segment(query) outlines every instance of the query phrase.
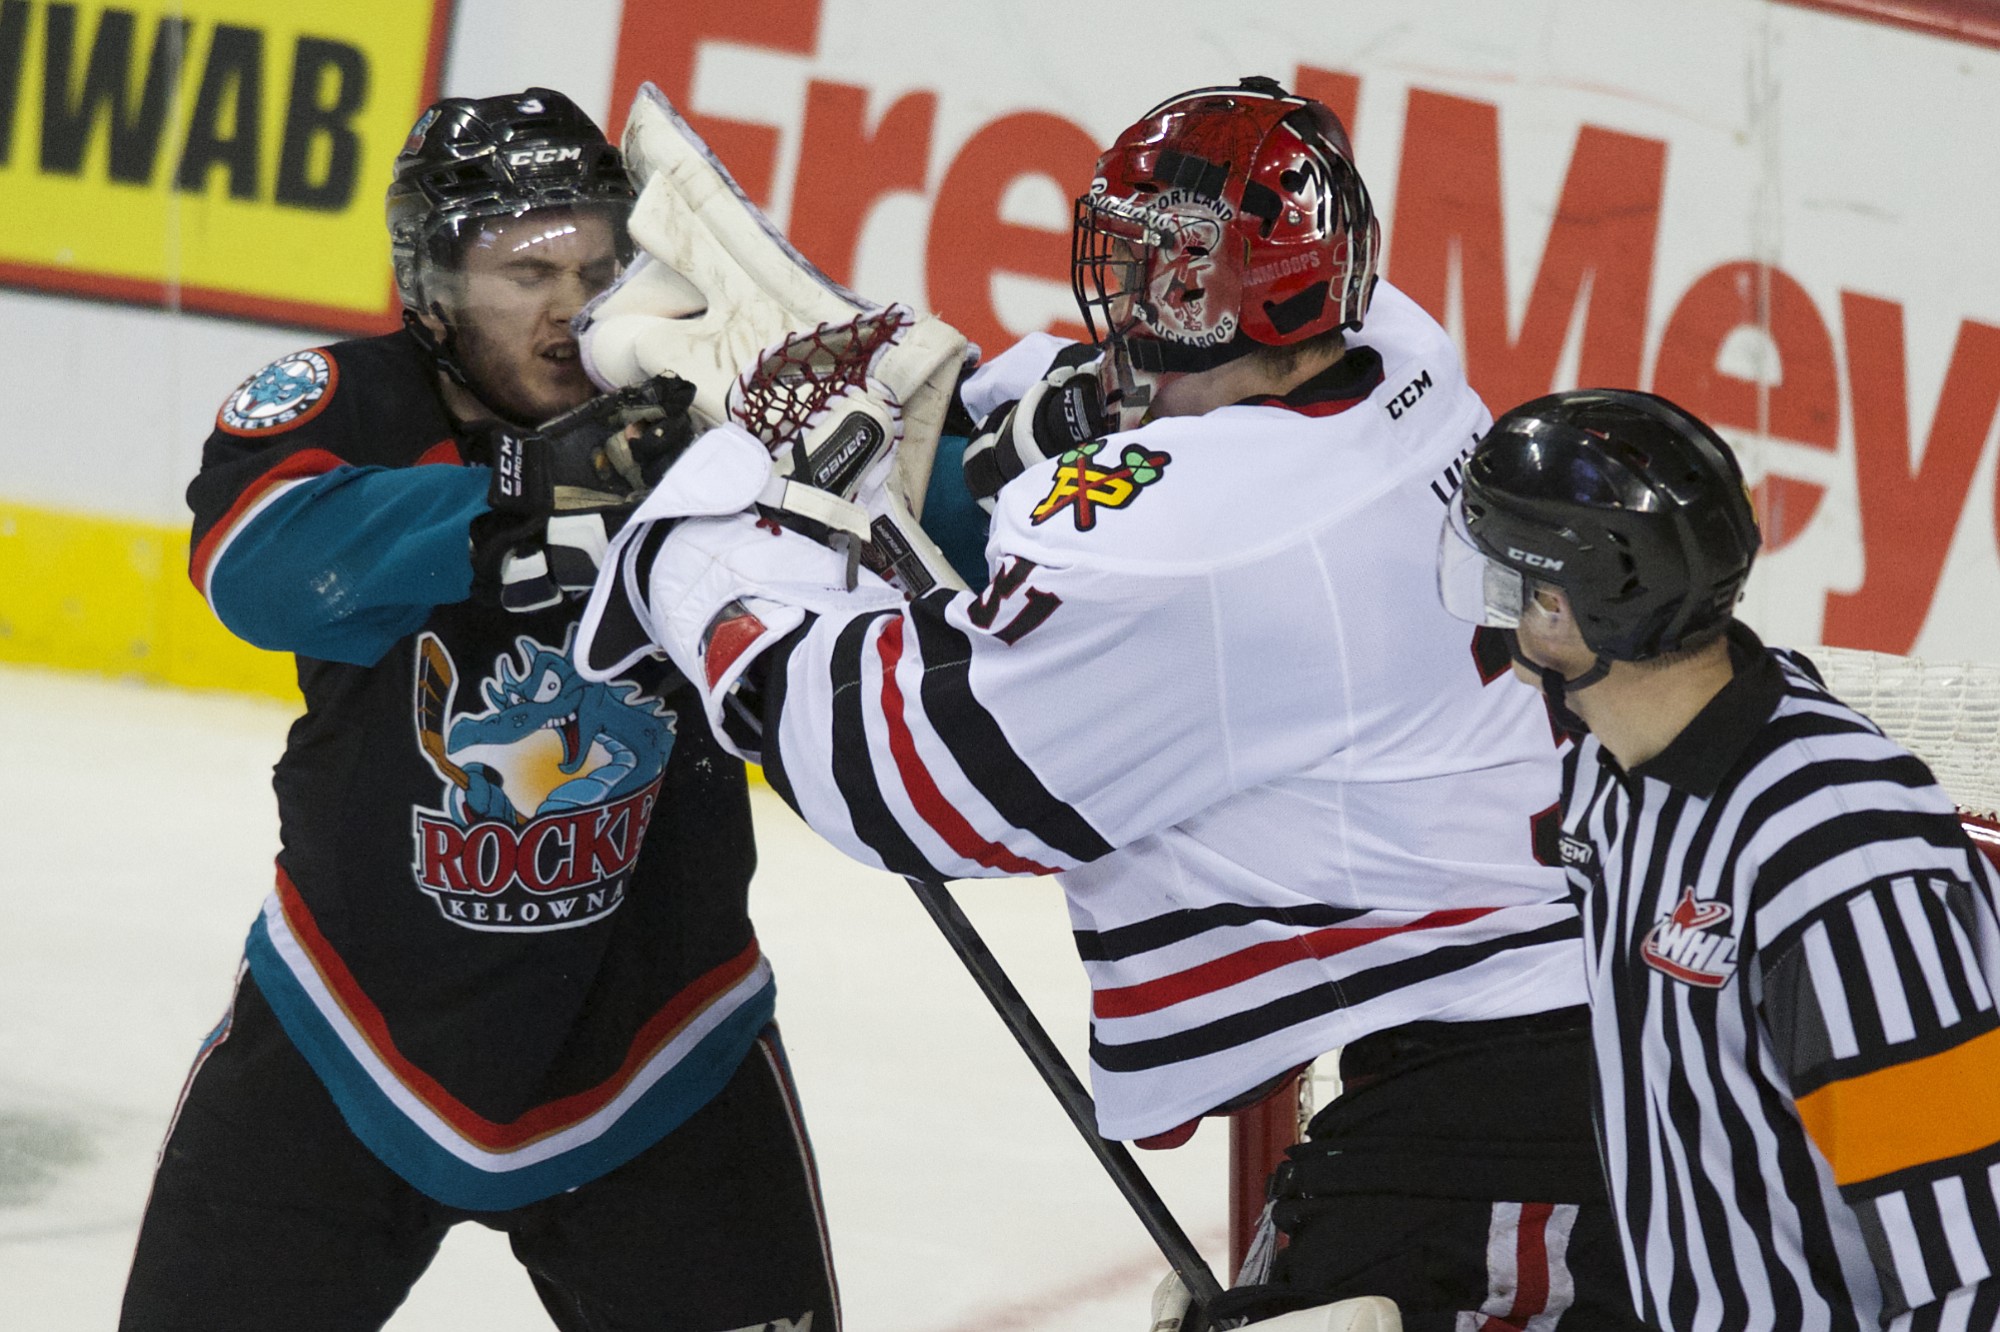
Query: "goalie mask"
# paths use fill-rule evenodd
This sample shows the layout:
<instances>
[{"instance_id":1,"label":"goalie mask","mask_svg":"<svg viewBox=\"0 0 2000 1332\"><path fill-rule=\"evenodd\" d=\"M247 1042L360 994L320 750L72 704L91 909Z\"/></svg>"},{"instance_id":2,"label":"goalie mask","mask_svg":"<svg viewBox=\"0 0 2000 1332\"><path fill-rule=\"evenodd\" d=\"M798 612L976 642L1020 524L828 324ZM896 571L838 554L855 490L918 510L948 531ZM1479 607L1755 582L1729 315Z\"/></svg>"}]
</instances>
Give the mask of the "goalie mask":
<instances>
[{"instance_id":1,"label":"goalie mask","mask_svg":"<svg viewBox=\"0 0 2000 1332\"><path fill-rule=\"evenodd\" d=\"M591 119L562 94L542 87L520 93L479 99L449 98L433 104L417 121L396 159L386 203L395 279L408 328L437 355L441 366L464 383L464 375L454 360L449 279L484 228L546 210L602 214L611 229L619 262L631 256L624 225L635 195L619 154ZM422 325L418 315L428 315L446 326L441 339Z\"/></svg>"},{"instance_id":2,"label":"goalie mask","mask_svg":"<svg viewBox=\"0 0 2000 1332\"><path fill-rule=\"evenodd\" d=\"M1239 86L1199 89L1168 99L1122 133L1098 162L1090 191L1075 202L1072 265L1073 289L1093 338L1110 345L1124 369L1144 374L1204 371L1261 346L1285 346L1362 323L1374 287L1380 232L1343 128L1329 109L1266 78L1249 78Z\"/></svg>"},{"instance_id":3,"label":"goalie mask","mask_svg":"<svg viewBox=\"0 0 2000 1332\"><path fill-rule=\"evenodd\" d=\"M1598 664L1586 677L1565 682L1572 691L1601 677L1611 660L1644 661L1700 642L1729 621L1761 541L1736 457L1712 429L1665 399L1642 392L1578 389L1536 399L1502 415L1474 450L1441 537L1438 580L1445 608L1460 619L1513 630L1529 612L1538 586L1562 591Z\"/></svg>"}]
</instances>

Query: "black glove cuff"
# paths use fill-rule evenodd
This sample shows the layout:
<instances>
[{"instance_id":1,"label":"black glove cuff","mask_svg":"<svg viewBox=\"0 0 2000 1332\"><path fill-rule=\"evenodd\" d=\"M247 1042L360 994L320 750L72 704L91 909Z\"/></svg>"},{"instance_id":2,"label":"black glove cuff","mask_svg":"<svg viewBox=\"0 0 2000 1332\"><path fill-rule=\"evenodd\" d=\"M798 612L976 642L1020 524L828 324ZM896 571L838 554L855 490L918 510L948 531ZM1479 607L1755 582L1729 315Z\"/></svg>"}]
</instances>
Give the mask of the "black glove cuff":
<instances>
[{"instance_id":1,"label":"black glove cuff","mask_svg":"<svg viewBox=\"0 0 2000 1332\"><path fill-rule=\"evenodd\" d=\"M481 605L498 608L503 605L502 565L507 555L542 544L547 521L534 515L491 510L474 518L470 526L470 548L473 582L469 599Z\"/></svg>"}]
</instances>

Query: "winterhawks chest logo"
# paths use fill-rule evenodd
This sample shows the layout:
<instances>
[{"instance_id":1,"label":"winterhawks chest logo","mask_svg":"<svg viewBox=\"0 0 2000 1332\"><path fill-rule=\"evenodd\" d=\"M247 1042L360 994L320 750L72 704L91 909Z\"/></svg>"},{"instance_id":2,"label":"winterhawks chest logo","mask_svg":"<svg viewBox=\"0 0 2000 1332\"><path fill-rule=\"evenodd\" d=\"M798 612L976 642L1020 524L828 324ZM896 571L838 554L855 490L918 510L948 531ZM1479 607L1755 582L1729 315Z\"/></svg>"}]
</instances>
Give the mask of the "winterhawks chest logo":
<instances>
[{"instance_id":1,"label":"winterhawks chest logo","mask_svg":"<svg viewBox=\"0 0 2000 1332\"><path fill-rule=\"evenodd\" d=\"M1172 459L1170 454L1150 452L1135 445L1126 447L1117 466L1099 466L1095 457L1105 446L1105 441L1094 441L1062 454L1051 489L1031 513L1031 523L1038 526L1066 509L1072 513L1077 531L1090 531L1096 524L1098 508L1121 509L1129 506L1144 489L1159 480Z\"/></svg>"},{"instance_id":2,"label":"winterhawks chest logo","mask_svg":"<svg viewBox=\"0 0 2000 1332\"><path fill-rule=\"evenodd\" d=\"M1640 951L1644 963L1672 979L1704 988L1721 988L1735 972L1738 952L1737 939L1723 928L1733 915L1733 908L1725 902L1697 899L1690 885L1670 912L1658 919L1642 940Z\"/></svg>"}]
</instances>

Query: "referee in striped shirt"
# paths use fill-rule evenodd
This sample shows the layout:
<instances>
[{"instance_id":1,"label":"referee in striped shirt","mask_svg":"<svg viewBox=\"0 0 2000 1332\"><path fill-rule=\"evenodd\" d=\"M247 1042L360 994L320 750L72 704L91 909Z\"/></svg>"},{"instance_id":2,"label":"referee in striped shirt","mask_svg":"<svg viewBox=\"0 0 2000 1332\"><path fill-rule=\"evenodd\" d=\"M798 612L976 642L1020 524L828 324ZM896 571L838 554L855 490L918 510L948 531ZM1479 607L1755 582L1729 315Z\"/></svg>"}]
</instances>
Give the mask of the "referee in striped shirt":
<instances>
[{"instance_id":1,"label":"referee in striped shirt","mask_svg":"<svg viewBox=\"0 0 2000 1332\"><path fill-rule=\"evenodd\" d=\"M1715 432L1663 399L1640 393L1588 389L1537 399L1501 417L1474 452L1440 548L1440 591L1455 614L1513 631L1516 674L1537 684L1583 738L1566 763L1561 850L1584 907L1601 1139L1635 1293L1644 1319L1670 1330L2000 1329L2000 935L1994 878L1926 767L1824 689L1807 658L1765 646L1731 614L1760 539L1737 463Z\"/></svg>"}]
</instances>

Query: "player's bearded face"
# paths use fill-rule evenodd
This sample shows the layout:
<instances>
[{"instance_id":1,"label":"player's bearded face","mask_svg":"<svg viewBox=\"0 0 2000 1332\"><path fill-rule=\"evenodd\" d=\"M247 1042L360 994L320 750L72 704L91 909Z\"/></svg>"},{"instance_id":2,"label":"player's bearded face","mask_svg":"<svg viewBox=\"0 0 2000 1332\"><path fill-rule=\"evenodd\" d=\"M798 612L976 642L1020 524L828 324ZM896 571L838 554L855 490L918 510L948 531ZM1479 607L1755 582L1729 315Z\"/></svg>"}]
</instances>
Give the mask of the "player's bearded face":
<instances>
[{"instance_id":1,"label":"player's bearded face","mask_svg":"<svg viewBox=\"0 0 2000 1332\"><path fill-rule=\"evenodd\" d=\"M539 423L588 399L598 391L584 372L569 321L616 277L618 262L614 219L603 209L549 209L487 222L464 253L450 307L457 359L477 397L502 416L526 424Z\"/></svg>"}]
</instances>

